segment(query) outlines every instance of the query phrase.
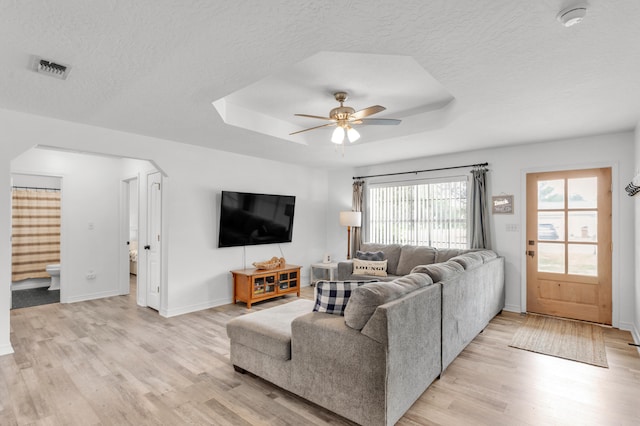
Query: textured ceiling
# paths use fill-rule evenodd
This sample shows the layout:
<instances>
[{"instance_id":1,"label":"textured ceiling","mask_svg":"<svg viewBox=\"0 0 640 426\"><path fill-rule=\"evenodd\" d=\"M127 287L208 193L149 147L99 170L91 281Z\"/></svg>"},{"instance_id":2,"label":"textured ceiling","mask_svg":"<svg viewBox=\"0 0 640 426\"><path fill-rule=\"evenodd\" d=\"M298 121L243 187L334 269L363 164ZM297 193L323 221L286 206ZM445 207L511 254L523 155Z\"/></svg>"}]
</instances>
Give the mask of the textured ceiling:
<instances>
[{"instance_id":1,"label":"textured ceiling","mask_svg":"<svg viewBox=\"0 0 640 426\"><path fill-rule=\"evenodd\" d=\"M554 17L568 2L563 0L375 1L170 1L166 0L106 1L69 0L52 2L0 0L0 52L3 58L0 70L0 108L15 110L240 153L319 166L362 165L472 149L632 129L640 118L640 28L635 20L640 16L639 0L591 1L586 19L579 25L564 29ZM417 133L399 133L381 135L368 128L372 142L349 145L343 158L322 133L306 145L225 124L210 103L264 80L287 81L286 71L317 54L327 52L409 56L456 99L435 114L423 114ZM261 108L271 102L300 106L299 93L309 97L309 107L295 111L320 115L335 105L322 84L313 78L295 80L295 89L282 91L278 100L268 95L250 108ZM38 74L30 69L35 55L72 66L68 79L63 81ZM356 110L381 101L390 95L385 85L375 84L351 96ZM397 73L381 70L379 79L387 78L392 88ZM349 81L354 75L336 75L336 89ZM385 111L385 116L393 117L393 111Z\"/></svg>"}]
</instances>

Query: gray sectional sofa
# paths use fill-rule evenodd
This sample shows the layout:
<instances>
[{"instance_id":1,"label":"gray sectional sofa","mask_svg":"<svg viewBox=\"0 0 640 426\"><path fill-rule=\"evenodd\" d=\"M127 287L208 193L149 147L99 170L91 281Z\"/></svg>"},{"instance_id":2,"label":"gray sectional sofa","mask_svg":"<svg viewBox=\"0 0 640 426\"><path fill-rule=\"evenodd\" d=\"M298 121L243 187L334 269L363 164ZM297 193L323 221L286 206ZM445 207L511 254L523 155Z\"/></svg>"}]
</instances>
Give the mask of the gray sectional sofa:
<instances>
[{"instance_id":1,"label":"gray sectional sofa","mask_svg":"<svg viewBox=\"0 0 640 426\"><path fill-rule=\"evenodd\" d=\"M226 326L231 345L230 359L237 371L248 371L300 396L362 425L392 425L403 415L428 387L504 306L504 260L488 250L455 256L445 262L417 265L406 276L396 277L392 281L367 283L353 290L343 316L311 311L315 303L310 300L297 300L286 304L233 319Z\"/></svg>"}]
</instances>

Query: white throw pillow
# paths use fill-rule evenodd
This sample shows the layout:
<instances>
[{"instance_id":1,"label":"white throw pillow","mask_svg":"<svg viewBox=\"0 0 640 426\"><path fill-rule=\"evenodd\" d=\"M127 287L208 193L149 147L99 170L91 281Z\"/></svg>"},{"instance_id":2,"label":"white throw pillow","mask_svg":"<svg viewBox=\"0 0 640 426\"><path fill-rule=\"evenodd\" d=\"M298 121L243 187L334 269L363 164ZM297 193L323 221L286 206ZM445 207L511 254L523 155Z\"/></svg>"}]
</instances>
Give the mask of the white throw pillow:
<instances>
[{"instance_id":1,"label":"white throw pillow","mask_svg":"<svg viewBox=\"0 0 640 426\"><path fill-rule=\"evenodd\" d=\"M367 275L387 277L387 260L379 261L370 261L357 259L353 259L353 266L354 264L353 274L358 275Z\"/></svg>"}]
</instances>

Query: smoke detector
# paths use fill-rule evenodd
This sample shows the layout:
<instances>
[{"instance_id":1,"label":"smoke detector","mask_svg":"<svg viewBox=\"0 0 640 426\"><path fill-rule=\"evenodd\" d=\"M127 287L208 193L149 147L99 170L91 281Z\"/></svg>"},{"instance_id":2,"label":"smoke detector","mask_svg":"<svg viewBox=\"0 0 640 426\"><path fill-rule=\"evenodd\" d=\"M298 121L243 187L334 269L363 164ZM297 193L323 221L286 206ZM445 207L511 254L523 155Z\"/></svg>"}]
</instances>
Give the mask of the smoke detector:
<instances>
[{"instance_id":1,"label":"smoke detector","mask_svg":"<svg viewBox=\"0 0 640 426\"><path fill-rule=\"evenodd\" d=\"M579 6L574 6L564 9L557 15L557 19L566 27L570 27L579 23L583 20L586 15L587 11L586 5Z\"/></svg>"},{"instance_id":2,"label":"smoke detector","mask_svg":"<svg viewBox=\"0 0 640 426\"><path fill-rule=\"evenodd\" d=\"M36 72L40 73L60 79L65 80L67 77L70 70L69 66L64 65L40 58L36 58L34 66Z\"/></svg>"}]
</instances>

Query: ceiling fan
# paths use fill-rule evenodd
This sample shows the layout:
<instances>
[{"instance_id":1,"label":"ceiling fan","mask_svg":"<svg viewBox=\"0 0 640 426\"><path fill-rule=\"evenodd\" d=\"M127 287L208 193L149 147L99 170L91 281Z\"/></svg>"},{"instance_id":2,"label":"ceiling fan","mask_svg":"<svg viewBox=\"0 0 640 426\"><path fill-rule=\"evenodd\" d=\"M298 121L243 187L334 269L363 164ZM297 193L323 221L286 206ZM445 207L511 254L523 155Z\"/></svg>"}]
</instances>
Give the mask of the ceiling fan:
<instances>
[{"instance_id":1,"label":"ceiling fan","mask_svg":"<svg viewBox=\"0 0 640 426\"><path fill-rule=\"evenodd\" d=\"M356 125L398 125L402 121L397 119L375 118L365 118L385 110L385 107L378 105L371 106L361 110L357 111L353 108L343 105L348 97L347 93L341 91L334 93L335 100L341 105L331 110L328 117L304 114L295 114L295 116L305 117L329 121L329 123L290 133L292 135L325 127L336 126L331 138L331 141L336 144L342 144L346 135L350 142L354 142L360 138L360 135L353 126Z\"/></svg>"}]
</instances>

